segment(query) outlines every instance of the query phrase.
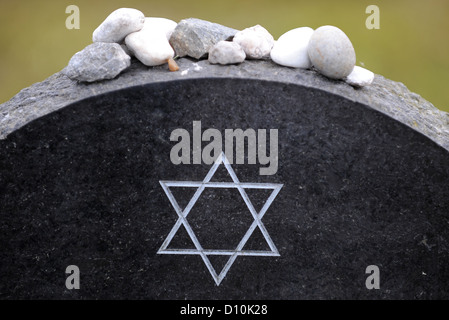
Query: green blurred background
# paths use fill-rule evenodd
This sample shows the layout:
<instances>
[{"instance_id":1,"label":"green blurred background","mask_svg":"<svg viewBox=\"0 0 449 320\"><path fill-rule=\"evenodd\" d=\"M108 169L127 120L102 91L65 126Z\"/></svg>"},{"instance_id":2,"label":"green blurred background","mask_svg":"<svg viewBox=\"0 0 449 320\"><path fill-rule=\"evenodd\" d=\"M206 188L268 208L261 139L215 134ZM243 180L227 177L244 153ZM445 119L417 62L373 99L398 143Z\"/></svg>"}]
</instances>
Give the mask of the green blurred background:
<instances>
[{"instance_id":1,"label":"green blurred background","mask_svg":"<svg viewBox=\"0 0 449 320\"><path fill-rule=\"evenodd\" d=\"M7 101L22 89L44 79L65 67L72 55L91 43L91 33L114 10L121 7L137 8L149 16L165 17L176 21L190 17L205 19L238 29L260 24L270 31L276 39L285 32L296 27L307 26L314 28L328 24L337 26L343 30L352 41L357 53L357 64L393 80L402 82L411 90L418 93L442 110L449 111L449 0L426 0L340 1L330 0L288 1L244 0L214 1L210 0L170 1L137 0L133 1L41 0L0 0L0 103ZM80 8L81 30L67 30L64 24L68 15L64 10L72 3ZM380 30L368 30L364 24L368 16L364 11L370 3L380 7Z\"/></svg>"}]
</instances>

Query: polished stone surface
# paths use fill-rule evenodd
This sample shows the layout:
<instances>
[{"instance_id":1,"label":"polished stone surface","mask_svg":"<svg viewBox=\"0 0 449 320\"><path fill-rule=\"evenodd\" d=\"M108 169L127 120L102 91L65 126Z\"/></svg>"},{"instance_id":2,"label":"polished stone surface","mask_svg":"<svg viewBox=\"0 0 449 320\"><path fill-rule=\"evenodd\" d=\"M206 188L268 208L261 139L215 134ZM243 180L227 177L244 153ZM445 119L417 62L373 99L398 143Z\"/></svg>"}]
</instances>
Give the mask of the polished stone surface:
<instances>
[{"instance_id":1,"label":"polished stone surface","mask_svg":"<svg viewBox=\"0 0 449 320\"><path fill-rule=\"evenodd\" d=\"M157 71L134 66L130 72L138 77L123 90L107 90L108 86L122 82L123 78L92 86L73 84L56 74L51 81L63 87L62 95L78 87L78 101L70 105L62 105L28 123L23 123L0 142L0 298L99 299L389 299L449 299L449 199L447 189L449 178L449 152L426 136L370 105L346 97L341 92L352 92L354 97L367 98L370 89L357 91L345 84L324 79L309 71L293 73L291 69L274 67L270 62L257 62L269 70L293 76L284 82L257 80L254 71L262 67L250 62L228 69L202 62L198 64L209 70L221 70L222 76L212 77L195 70L193 61L181 60L181 70L189 70L185 80L170 80L172 73L161 76L168 80L137 84L142 78L157 75ZM159 181L203 181L212 165L173 165L170 160L170 151L175 143L169 140L172 130L183 128L192 133L192 122L201 120L202 129L279 129L279 169L275 175L259 176L260 165L231 164L241 183L283 184L282 188L261 220L280 256L238 256L218 287L200 255L163 255L158 252L179 218ZM236 246L255 220L236 188L206 188L186 219L204 249L225 250ZM65 288L65 268L76 264L81 270L81 289L70 291ZM193 249L191 236L181 226L168 247L174 249ZM245 245L246 250L269 250L269 245L258 226ZM367 290L365 270L371 264L380 268L380 290ZM247 194L256 210L260 210L270 194L270 190L248 190ZM182 208L188 205L196 188L173 188L173 196ZM217 255L209 260L217 272L224 269L229 258ZM214 176L215 181L233 181L221 165ZM300 84L304 78L325 84L322 89ZM399 103L400 99L391 94L382 98ZM226 78L226 72L240 72L239 76ZM25 102L14 110L28 108ZM89 90L89 99L81 100ZM106 94L96 95L94 89ZM13 109L11 101L6 107Z\"/></svg>"}]
</instances>

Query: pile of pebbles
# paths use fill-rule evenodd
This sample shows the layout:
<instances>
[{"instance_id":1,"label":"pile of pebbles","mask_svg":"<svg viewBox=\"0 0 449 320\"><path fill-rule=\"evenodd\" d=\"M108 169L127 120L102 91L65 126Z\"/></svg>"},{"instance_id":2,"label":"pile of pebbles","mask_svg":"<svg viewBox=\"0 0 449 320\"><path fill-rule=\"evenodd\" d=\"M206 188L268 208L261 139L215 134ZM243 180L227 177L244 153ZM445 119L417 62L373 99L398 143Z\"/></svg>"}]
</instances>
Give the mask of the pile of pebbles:
<instances>
[{"instance_id":1,"label":"pile of pebbles","mask_svg":"<svg viewBox=\"0 0 449 320\"><path fill-rule=\"evenodd\" d=\"M331 79L342 80L355 87L363 87L371 84L374 78L374 73L361 67L355 66L356 56L354 48L350 40L344 32L335 26L323 26L315 30L308 27L296 28L285 33L276 41L266 29L259 25L254 26L240 31L207 21L193 18L183 20L178 23L164 18L146 17L139 9L121 8L109 15L93 34L93 43L73 56L64 72L71 79L86 82L91 82L114 78L131 65L131 56L136 58L145 65L151 67L167 64L170 71L179 71L175 59L186 56L195 59L207 59L212 64L226 65L243 63L247 59L270 59L277 64L291 68L312 69Z\"/></svg>"}]
</instances>

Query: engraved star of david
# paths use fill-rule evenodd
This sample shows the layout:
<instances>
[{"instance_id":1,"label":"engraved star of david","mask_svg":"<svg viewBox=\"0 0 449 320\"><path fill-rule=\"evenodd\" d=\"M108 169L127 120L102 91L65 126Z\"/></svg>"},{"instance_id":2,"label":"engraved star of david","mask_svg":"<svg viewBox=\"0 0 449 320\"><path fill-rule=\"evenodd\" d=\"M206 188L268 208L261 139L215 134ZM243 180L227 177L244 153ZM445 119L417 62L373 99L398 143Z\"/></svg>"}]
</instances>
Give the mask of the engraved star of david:
<instances>
[{"instance_id":1,"label":"engraved star of david","mask_svg":"<svg viewBox=\"0 0 449 320\"><path fill-rule=\"evenodd\" d=\"M275 245L262 222L262 219L283 186L282 184L259 183L241 183L236 175L224 153L221 153L206 176L203 181L198 182L184 181L159 181L162 187L175 210L179 218L163 243L157 254L184 255L200 255L218 287L223 280L238 256L271 256L275 257L280 256L278 251ZM254 221L235 249L231 250L207 250L203 248L187 220L188 215L201 195L205 188L236 188L239 192L253 217ZM184 226L196 249L167 249L182 224ZM261 210L257 212L244 189L269 189L273 190ZM270 251L242 250L256 228L259 228L270 249ZM197 189L195 193L184 210L181 209L175 198L170 190L173 187L189 187ZM233 182L210 182L218 168L222 164L225 166ZM228 256L230 257L220 273L218 273L212 265L208 257L212 255Z\"/></svg>"}]
</instances>

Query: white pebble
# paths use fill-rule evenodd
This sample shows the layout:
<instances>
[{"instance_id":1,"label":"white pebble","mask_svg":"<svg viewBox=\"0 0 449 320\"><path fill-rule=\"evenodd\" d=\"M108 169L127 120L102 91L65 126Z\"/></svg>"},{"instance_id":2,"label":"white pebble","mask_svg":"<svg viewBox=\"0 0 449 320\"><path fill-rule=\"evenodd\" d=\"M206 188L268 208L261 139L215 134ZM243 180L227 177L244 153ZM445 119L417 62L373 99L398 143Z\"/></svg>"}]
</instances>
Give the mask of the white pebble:
<instances>
[{"instance_id":1,"label":"white pebble","mask_svg":"<svg viewBox=\"0 0 449 320\"><path fill-rule=\"evenodd\" d=\"M145 18L144 14L140 11L135 9L127 8L121 8L111 13L98 28L94 31L93 36L93 42L120 43L125 39L125 37L131 33L136 32L142 29L144 25Z\"/></svg>"},{"instance_id":2,"label":"white pebble","mask_svg":"<svg viewBox=\"0 0 449 320\"><path fill-rule=\"evenodd\" d=\"M210 50L208 59L211 64L219 64L224 65L241 63L245 60L246 56L245 52L239 44L234 42L224 41L220 41L214 46Z\"/></svg>"},{"instance_id":3,"label":"white pebble","mask_svg":"<svg viewBox=\"0 0 449 320\"><path fill-rule=\"evenodd\" d=\"M145 23L144 27L147 29L163 33L166 35L167 40L169 40L172 34L177 26L177 22L174 21L169 19L157 17L148 17L146 18L145 19Z\"/></svg>"},{"instance_id":4,"label":"white pebble","mask_svg":"<svg viewBox=\"0 0 449 320\"><path fill-rule=\"evenodd\" d=\"M308 53L308 45L311 37L314 32L313 28L303 27L291 30L282 35L276 42L271 52L271 57L274 62L280 65L290 67L307 69L312 66Z\"/></svg>"},{"instance_id":5,"label":"white pebble","mask_svg":"<svg viewBox=\"0 0 449 320\"><path fill-rule=\"evenodd\" d=\"M174 51L168 41L171 34L177 26L177 22L162 18L146 18L144 26L140 31L132 33L126 37L125 42L127 46L137 59L147 66L155 66L165 64L170 59L174 57Z\"/></svg>"},{"instance_id":6,"label":"white pebble","mask_svg":"<svg viewBox=\"0 0 449 320\"><path fill-rule=\"evenodd\" d=\"M257 25L238 32L235 35L233 41L239 44L243 49L248 59L261 59L268 58L272 49L274 45L274 38L266 29L259 25Z\"/></svg>"},{"instance_id":7,"label":"white pebble","mask_svg":"<svg viewBox=\"0 0 449 320\"><path fill-rule=\"evenodd\" d=\"M355 66L353 70L345 79L346 82L351 85L357 87L361 87L370 85L373 81L375 76L374 73L364 68L357 66Z\"/></svg>"}]
</instances>

